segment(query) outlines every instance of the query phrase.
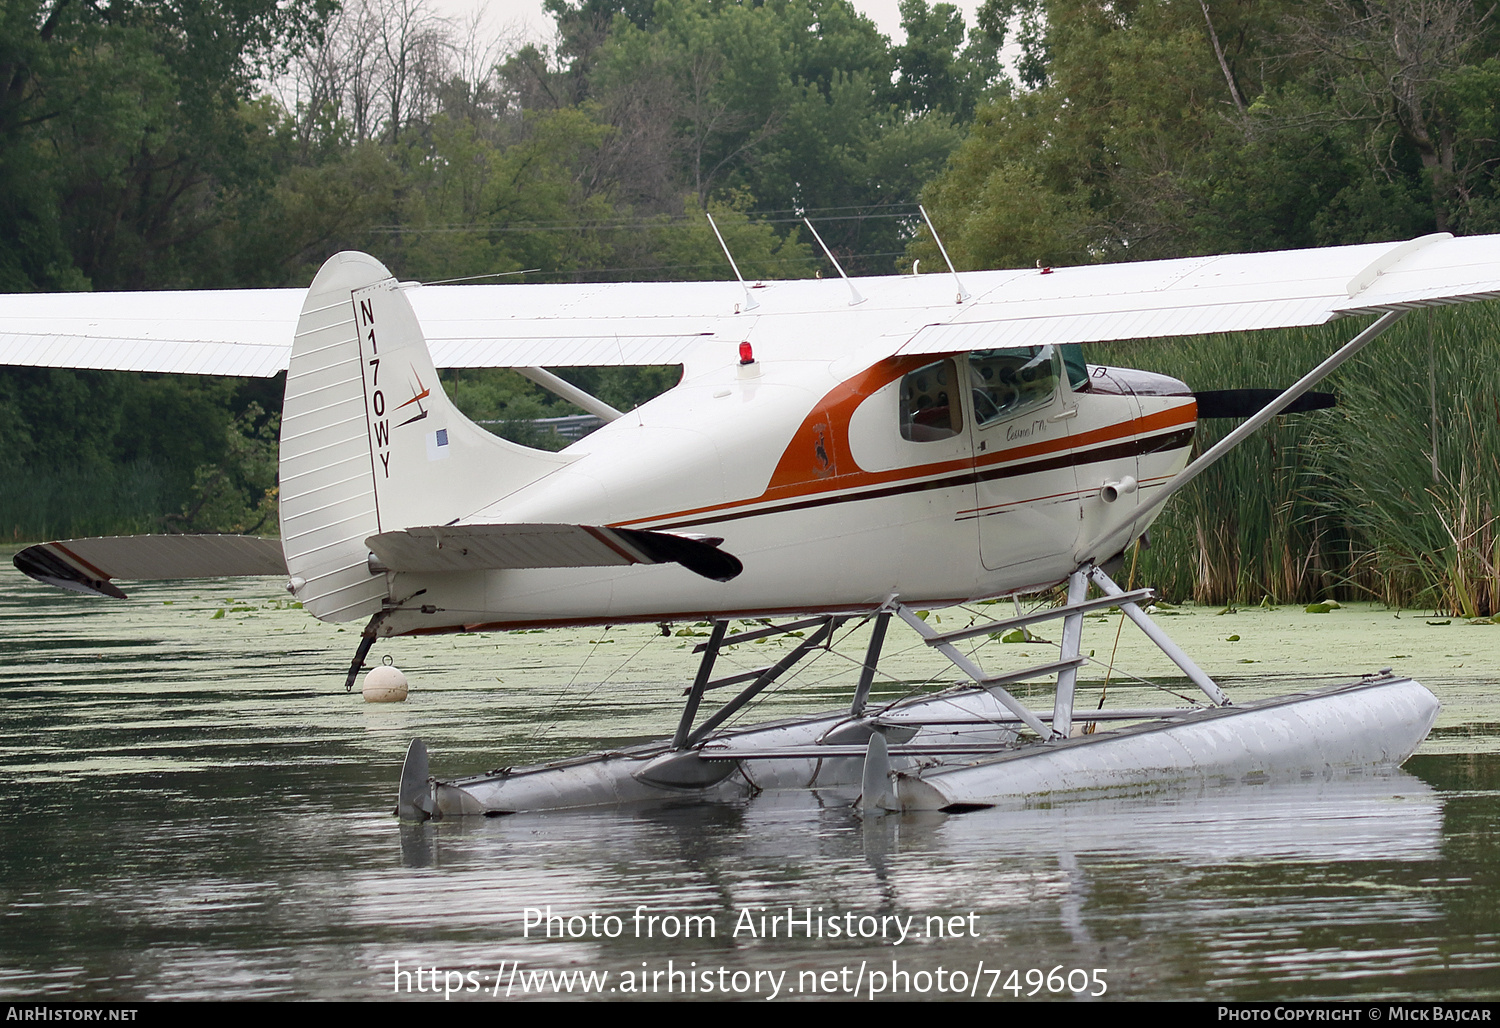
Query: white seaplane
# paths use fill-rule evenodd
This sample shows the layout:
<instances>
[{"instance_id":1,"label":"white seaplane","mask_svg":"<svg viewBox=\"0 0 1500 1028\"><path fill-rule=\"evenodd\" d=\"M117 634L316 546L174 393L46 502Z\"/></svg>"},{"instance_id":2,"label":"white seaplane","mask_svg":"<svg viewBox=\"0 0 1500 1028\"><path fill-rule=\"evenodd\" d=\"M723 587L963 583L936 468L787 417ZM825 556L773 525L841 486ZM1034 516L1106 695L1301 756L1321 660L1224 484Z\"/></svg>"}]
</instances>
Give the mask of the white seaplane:
<instances>
[{"instance_id":1,"label":"white seaplane","mask_svg":"<svg viewBox=\"0 0 1500 1028\"><path fill-rule=\"evenodd\" d=\"M327 261L308 289L0 298L0 363L225 375L287 375L280 453L280 540L205 535L72 540L27 547L14 561L29 576L64 588L124 597L112 579L277 575L316 618L367 623L349 681L379 636L584 624L712 620L675 734L651 745L455 780L430 779L421 740L409 748L397 809L406 818L564 808L674 795L721 796L761 788L835 785L857 791L864 810L963 809L1178 780L1400 765L1428 734L1439 703L1421 684L1383 671L1335 688L1237 706L1147 617L1151 590L1118 587L1108 571L1178 489L1273 415L1317 402L1307 390L1413 307L1500 298L1500 238L1435 235L1404 242L1101 266L768 283L428 286L397 282L375 258L344 252ZM1245 423L1189 465L1199 398L1175 378L1083 363L1078 343L1321 324L1348 315L1376 315L1374 322L1284 393L1227 399ZM1084 735L1074 730L1074 694L1086 613L1118 606L1203 690L1201 707L1088 711L1087 720L1120 726ZM438 388L437 367L514 367L609 423L558 454L513 445L466 420ZM874 620L862 674L847 710L733 731L725 723L852 617ZM881 705L868 694L890 618L903 619L970 681L967 686ZM624 415L544 370L545 366L681 364L681 384ZM956 644L1045 619L1062 619L1058 660L1002 674L981 669ZM955 632L937 632L916 611L1048 589L1066 582L1065 604ZM781 660L759 671L713 678L723 648L777 632L806 632ZM1029 709L1006 686L1055 677L1051 711ZM699 722L706 693L734 684L741 690ZM730 619L767 619L765 629L726 635Z\"/></svg>"}]
</instances>

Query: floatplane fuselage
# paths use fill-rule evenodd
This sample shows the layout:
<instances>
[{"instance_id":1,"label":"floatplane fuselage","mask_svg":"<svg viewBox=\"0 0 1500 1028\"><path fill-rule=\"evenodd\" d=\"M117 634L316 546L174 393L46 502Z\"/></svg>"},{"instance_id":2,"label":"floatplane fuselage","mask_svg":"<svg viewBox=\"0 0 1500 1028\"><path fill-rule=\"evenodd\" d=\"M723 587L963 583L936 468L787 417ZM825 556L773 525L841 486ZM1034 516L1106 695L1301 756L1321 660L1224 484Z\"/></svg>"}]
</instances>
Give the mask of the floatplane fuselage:
<instances>
[{"instance_id":1,"label":"floatplane fuselage","mask_svg":"<svg viewBox=\"0 0 1500 1028\"><path fill-rule=\"evenodd\" d=\"M809 323L742 313L716 335L738 342L688 360L680 384L555 455L514 446L472 425L435 386L438 377L405 292L377 263L352 260L330 265L312 286L291 358L283 417L282 538L296 594L320 617L345 620L381 614L377 635L575 623L866 611L893 599L933 606L1051 586L1085 562L1116 556L1147 527L1134 510L1185 465L1197 414L1194 398L1183 382L1145 372L1084 365L1077 347L1046 346L849 360L853 345L786 337ZM629 552L614 566L558 567L537 552L507 561L476 551L506 525L619 529L712 540L743 567L734 576L696 574L687 567L637 564ZM840 331L870 331L879 322L836 309L831 320ZM388 555L365 538L402 533ZM423 563L416 551L447 549L449 560ZM599 544L629 547L621 537L596 532Z\"/></svg>"},{"instance_id":2,"label":"floatplane fuselage","mask_svg":"<svg viewBox=\"0 0 1500 1028\"><path fill-rule=\"evenodd\" d=\"M893 598L935 607L1062 583L1087 556L1112 557L1147 527L1131 516L1141 497L1163 486L1186 462L1195 422L1195 402L1182 383L1160 376L1095 366L1074 386L1056 348L887 359L841 382L825 367L751 361L707 370L568 448L569 463L452 524L581 524L713 537L743 564L743 572L724 583L672 566L391 573L381 634L509 628L560 623L689 619L870 610ZM445 532L435 527L430 545L442 546Z\"/></svg>"},{"instance_id":3,"label":"floatplane fuselage","mask_svg":"<svg viewBox=\"0 0 1500 1028\"><path fill-rule=\"evenodd\" d=\"M210 372L288 370L281 439L279 542L219 536L66 541L22 550L16 566L52 585L122 596L112 578L281 573L309 612L326 621L366 621L350 680L376 637L582 623L711 619L714 625L675 735L638 751L448 783L429 778L419 742L408 756L399 809L407 817L549 808L773 784L856 786L865 808L958 807L1159 779L1401 763L1428 732L1438 704L1421 685L1382 672L1330 694L1236 707L1147 617L1150 590L1122 590L1107 566L1143 535L1168 496L1414 307L1500 296L1500 237L1431 237L1400 243L1087 268L973 274L971 294L957 275L749 285L726 284L413 288L361 253L332 257L304 295L172 294L165 304L184 308L176 337L154 340L139 319L48 298L19 298L1 313L0 350L15 362ZM1319 323L1351 313L1380 318L1274 401L1249 403L1242 426L1189 465L1199 402L1183 383L1161 374L1085 364L1077 343ZM1078 739L1071 715L1085 613L1118 605L1206 695L1205 708L1090 713L1128 726ZM437 367L514 366L609 420L604 427L558 454L516 446L469 422L440 390ZM727 731L726 722L851 616L875 621L859 685L847 712L759 729ZM868 690L886 625L899 617L973 682L961 691L874 708ZM814 617L817 628L774 666L714 681L711 673L730 618ZM555 379L542 365L681 364L678 386L624 414ZM955 643L1048 618L1062 620L1059 660L1019 671L988 673ZM1066 601L1053 609L944 634L924 624L916 609L1046 589L1066 582ZM1018 703L1007 684L1056 676L1051 716ZM711 716L695 721L706 691L749 681ZM289 356L278 338L299 302ZM97 364L100 335L119 337L105 364ZM422 329L435 329L436 363Z\"/></svg>"}]
</instances>

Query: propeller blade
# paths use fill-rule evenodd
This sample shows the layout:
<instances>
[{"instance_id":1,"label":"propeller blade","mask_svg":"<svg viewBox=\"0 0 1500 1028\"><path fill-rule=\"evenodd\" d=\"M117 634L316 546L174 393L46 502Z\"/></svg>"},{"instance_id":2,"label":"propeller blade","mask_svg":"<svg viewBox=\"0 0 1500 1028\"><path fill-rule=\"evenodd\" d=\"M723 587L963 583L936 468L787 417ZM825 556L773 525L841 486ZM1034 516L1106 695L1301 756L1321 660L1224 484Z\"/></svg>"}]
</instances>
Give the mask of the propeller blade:
<instances>
[{"instance_id":1,"label":"propeller blade","mask_svg":"<svg viewBox=\"0 0 1500 1028\"><path fill-rule=\"evenodd\" d=\"M1197 391L1193 394L1197 402L1199 419L1216 418L1246 418L1254 415L1281 395L1281 391L1273 389L1232 389ZM1281 413L1298 413L1335 407L1337 398L1332 393L1310 392L1300 396Z\"/></svg>"}]
</instances>

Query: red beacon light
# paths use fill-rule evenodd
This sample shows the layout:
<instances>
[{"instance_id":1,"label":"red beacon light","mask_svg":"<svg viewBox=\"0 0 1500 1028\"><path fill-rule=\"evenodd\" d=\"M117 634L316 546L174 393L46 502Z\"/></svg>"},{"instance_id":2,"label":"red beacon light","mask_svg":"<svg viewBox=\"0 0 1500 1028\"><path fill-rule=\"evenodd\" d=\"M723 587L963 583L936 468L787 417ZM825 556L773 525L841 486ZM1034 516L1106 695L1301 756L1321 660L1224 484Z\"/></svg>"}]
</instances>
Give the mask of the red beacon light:
<instances>
[{"instance_id":1,"label":"red beacon light","mask_svg":"<svg viewBox=\"0 0 1500 1028\"><path fill-rule=\"evenodd\" d=\"M751 343L747 341L742 341L739 345L739 365L744 366L755 363Z\"/></svg>"}]
</instances>

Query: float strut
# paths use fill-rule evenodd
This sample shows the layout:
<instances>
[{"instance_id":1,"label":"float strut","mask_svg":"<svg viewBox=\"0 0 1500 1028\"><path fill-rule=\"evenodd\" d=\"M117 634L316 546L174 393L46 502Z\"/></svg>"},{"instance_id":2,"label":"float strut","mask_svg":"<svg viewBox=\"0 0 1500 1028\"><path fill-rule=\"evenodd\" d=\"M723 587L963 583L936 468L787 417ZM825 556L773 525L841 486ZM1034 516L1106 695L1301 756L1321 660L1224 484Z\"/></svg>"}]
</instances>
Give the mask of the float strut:
<instances>
[{"instance_id":1,"label":"float strut","mask_svg":"<svg viewBox=\"0 0 1500 1028\"><path fill-rule=\"evenodd\" d=\"M1138 605L1127 598L1125 592L1099 568L1094 567L1088 575L1106 596L1120 597L1119 604L1121 611L1133 621L1163 653L1179 667L1195 685L1199 687L1216 707L1230 705L1229 699L1216 683L1192 661Z\"/></svg>"},{"instance_id":2,"label":"float strut","mask_svg":"<svg viewBox=\"0 0 1500 1028\"><path fill-rule=\"evenodd\" d=\"M1058 670L1052 725L1054 735L1065 738L1070 736L1078 665L1074 663ZM1073 610L1064 619L1059 658L1059 662L1067 662L1080 657L1084 614L1079 610ZM1082 604L1086 598L1089 584L1088 568L1081 568L1070 574L1067 595L1067 604L1072 607Z\"/></svg>"},{"instance_id":3,"label":"float strut","mask_svg":"<svg viewBox=\"0 0 1500 1028\"><path fill-rule=\"evenodd\" d=\"M864 663L851 707L851 716L857 717L863 714L865 708L888 625L892 614L887 610L882 610L876 616Z\"/></svg>"},{"instance_id":4,"label":"float strut","mask_svg":"<svg viewBox=\"0 0 1500 1028\"><path fill-rule=\"evenodd\" d=\"M729 623L728 619L714 621L710 638L704 649L699 668L685 705L672 745L673 750L680 750L685 747L704 692L710 680L713 668Z\"/></svg>"},{"instance_id":5,"label":"float strut","mask_svg":"<svg viewBox=\"0 0 1500 1028\"><path fill-rule=\"evenodd\" d=\"M763 690L772 684L786 671L803 659L808 652L824 644L846 619L831 615L813 635L805 639L795 648L773 666L762 671L752 684L728 701L685 739L682 747L690 748L700 743L729 718Z\"/></svg>"}]
</instances>

